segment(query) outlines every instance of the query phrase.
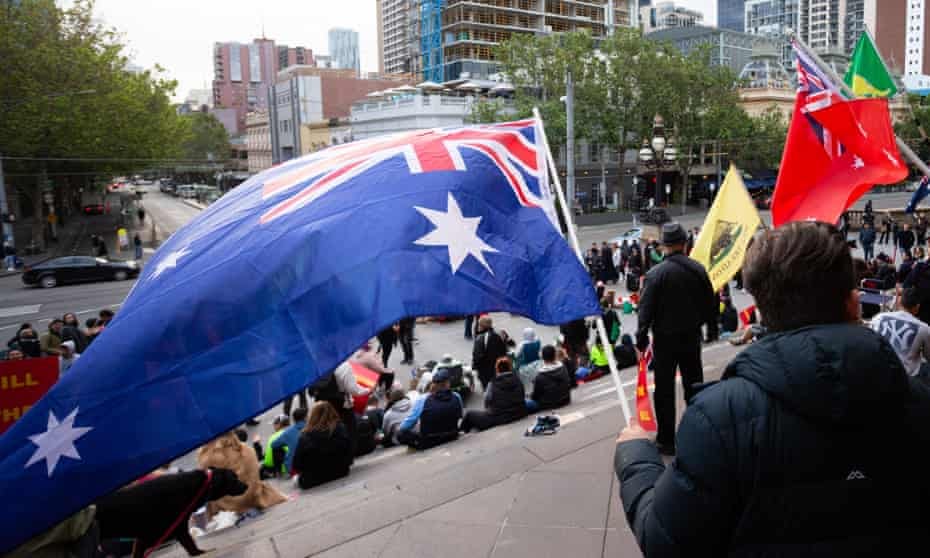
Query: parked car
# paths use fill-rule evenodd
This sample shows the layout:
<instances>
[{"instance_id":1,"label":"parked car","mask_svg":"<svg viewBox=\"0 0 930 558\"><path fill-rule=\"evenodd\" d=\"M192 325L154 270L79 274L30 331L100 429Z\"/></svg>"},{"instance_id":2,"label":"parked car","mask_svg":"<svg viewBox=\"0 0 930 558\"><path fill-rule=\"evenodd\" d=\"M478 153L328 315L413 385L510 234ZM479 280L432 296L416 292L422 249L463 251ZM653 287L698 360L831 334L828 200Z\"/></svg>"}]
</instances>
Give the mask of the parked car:
<instances>
[{"instance_id":1,"label":"parked car","mask_svg":"<svg viewBox=\"0 0 930 558\"><path fill-rule=\"evenodd\" d=\"M28 286L40 286L44 288L52 288L60 284L115 280L124 280L138 276L140 270L138 265L134 261L111 260L86 256L69 256L50 259L33 266L26 266L22 275L22 282Z\"/></svg>"},{"instance_id":2,"label":"parked car","mask_svg":"<svg viewBox=\"0 0 930 558\"><path fill-rule=\"evenodd\" d=\"M618 236L612 239L607 243L611 244L615 244L622 245L625 240L629 245L634 240L640 241L642 234L642 227L635 227L630 229Z\"/></svg>"},{"instance_id":3,"label":"parked car","mask_svg":"<svg viewBox=\"0 0 930 558\"><path fill-rule=\"evenodd\" d=\"M102 203L87 203L82 208L82 212L86 215L101 215L105 213L105 205Z\"/></svg>"},{"instance_id":4,"label":"parked car","mask_svg":"<svg viewBox=\"0 0 930 558\"><path fill-rule=\"evenodd\" d=\"M181 185L176 188L173 194L181 198L188 199L192 198L196 198L196 187L193 185Z\"/></svg>"}]
</instances>

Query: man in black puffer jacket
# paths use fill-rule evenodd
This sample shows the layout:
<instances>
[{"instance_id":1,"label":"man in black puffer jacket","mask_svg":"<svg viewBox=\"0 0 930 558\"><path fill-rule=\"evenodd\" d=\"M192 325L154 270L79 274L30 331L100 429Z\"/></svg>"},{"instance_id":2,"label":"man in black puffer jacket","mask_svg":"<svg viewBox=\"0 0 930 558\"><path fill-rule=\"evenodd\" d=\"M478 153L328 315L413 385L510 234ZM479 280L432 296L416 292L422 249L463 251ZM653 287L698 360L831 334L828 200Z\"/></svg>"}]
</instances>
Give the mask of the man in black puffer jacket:
<instances>
[{"instance_id":1,"label":"man in black puffer jacket","mask_svg":"<svg viewBox=\"0 0 930 558\"><path fill-rule=\"evenodd\" d=\"M551 345L545 345L540 352L544 362L534 379L531 397L527 402L527 409L533 412L561 407L570 403L572 383L568 373L563 364L556 359L556 348Z\"/></svg>"},{"instance_id":2,"label":"man in black puffer jacket","mask_svg":"<svg viewBox=\"0 0 930 558\"><path fill-rule=\"evenodd\" d=\"M459 428L464 432L470 432L473 428L482 431L492 427L512 422L525 417L527 412L525 401L525 390L521 380L513 372L512 365L509 359L505 357L500 357L495 364L496 376L488 385L485 394L485 411L471 410L466 413Z\"/></svg>"},{"instance_id":3,"label":"man in black puffer jacket","mask_svg":"<svg viewBox=\"0 0 930 558\"><path fill-rule=\"evenodd\" d=\"M930 513L930 483L923 471L929 440L930 394L924 386L907 376L893 350L881 337L858 323L859 305L850 253L843 237L833 226L816 223L792 223L761 235L749 249L744 269L745 281L771 334L738 355L728 366L721 381L697 393L681 420L677 436L677 457L667 469L653 444L639 426L628 426L619 437L615 461L624 511L645 556L884 556L921 554Z\"/></svg>"}]
</instances>

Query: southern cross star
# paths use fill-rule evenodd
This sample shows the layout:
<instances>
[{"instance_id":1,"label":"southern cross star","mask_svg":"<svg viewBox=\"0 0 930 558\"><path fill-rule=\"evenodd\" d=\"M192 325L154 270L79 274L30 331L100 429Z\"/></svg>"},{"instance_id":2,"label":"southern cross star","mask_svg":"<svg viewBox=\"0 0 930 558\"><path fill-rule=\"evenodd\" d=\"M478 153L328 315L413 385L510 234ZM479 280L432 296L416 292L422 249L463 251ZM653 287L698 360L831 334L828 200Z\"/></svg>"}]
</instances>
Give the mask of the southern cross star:
<instances>
[{"instance_id":1,"label":"southern cross star","mask_svg":"<svg viewBox=\"0 0 930 558\"><path fill-rule=\"evenodd\" d=\"M48 476L51 477L60 459L65 456L80 461L81 457L74 445L75 441L94 428L90 427L74 427L74 422L79 409L77 407L60 423L51 410L49 414L46 431L28 437L38 447L23 468L27 468L33 464L44 459L46 463Z\"/></svg>"},{"instance_id":2,"label":"southern cross star","mask_svg":"<svg viewBox=\"0 0 930 558\"><path fill-rule=\"evenodd\" d=\"M150 278L152 279L156 278L165 271L170 268L173 268L177 266L180 259L191 252L185 247L179 250L166 254L158 263Z\"/></svg>"},{"instance_id":3,"label":"southern cross star","mask_svg":"<svg viewBox=\"0 0 930 558\"><path fill-rule=\"evenodd\" d=\"M478 236L477 230L483 217L464 217L454 197L449 192L446 212L415 206L416 210L429 220L436 228L424 236L415 241L415 244L426 246L439 246L448 248L449 261L452 272L455 274L469 254L479 262L493 275L493 271L485 259L484 252L499 252L486 243Z\"/></svg>"}]
</instances>

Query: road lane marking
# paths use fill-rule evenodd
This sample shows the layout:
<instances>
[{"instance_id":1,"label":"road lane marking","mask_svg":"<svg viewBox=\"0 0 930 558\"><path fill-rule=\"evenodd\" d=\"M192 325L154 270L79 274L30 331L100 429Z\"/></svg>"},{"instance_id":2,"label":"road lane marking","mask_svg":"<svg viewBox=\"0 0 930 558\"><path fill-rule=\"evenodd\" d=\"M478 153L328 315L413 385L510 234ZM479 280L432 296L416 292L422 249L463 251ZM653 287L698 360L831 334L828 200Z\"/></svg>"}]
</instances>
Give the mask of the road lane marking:
<instances>
[{"instance_id":1,"label":"road lane marking","mask_svg":"<svg viewBox=\"0 0 930 558\"><path fill-rule=\"evenodd\" d=\"M0 308L0 318L5 318L38 313L41 307L41 304L36 304L32 305L28 305Z\"/></svg>"},{"instance_id":2,"label":"road lane marking","mask_svg":"<svg viewBox=\"0 0 930 558\"><path fill-rule=\"evenodd\" d=\"M115 304L106 304L93 309L89 309L72 312L77 316L93 313L95 314L106 307L111 309L120 307L123 303L117 303ZM33 323L41 323L48 322L55 318L59 318L62 316L53 316L38 319ZM20 327L20 324L13 324L6 326L0 327L0 331Z\"/></svg>"}]
</instances>

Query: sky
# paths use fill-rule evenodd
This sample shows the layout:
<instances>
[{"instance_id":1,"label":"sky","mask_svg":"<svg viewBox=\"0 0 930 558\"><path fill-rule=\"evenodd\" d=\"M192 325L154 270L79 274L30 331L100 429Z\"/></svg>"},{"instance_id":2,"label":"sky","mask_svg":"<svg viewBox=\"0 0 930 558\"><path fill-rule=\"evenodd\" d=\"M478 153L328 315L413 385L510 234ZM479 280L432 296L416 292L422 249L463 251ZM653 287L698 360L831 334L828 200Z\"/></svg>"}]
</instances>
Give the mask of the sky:
<instances>
[{"instance_id":1,"label":"sky","mask_svg":"<svg viewBox=\"0 0 930 558\"><path fill-rule=\"evenodd\" d=\"M179 81L174 100L183 100L191 89L210 89L213 75L213 42L235 41L246 44L263 35L279 44L309 47L315 54L328 52L328 29L337 27L349 28L359 32L361 70L377 72L377 40L375 0L96 0L95 15L101 21L123 33L133 63L150 70L156 63L165 68L167 76ZM65 6L71 4L66 0L59 2Z\"/></svg>"},{"instance_id":2,"label":"sky","mask_svg":"<svg viewBox=\"0 0 930 558\"><path fill-rule=\"evenodd\" d=\"M133 63L148 69L158 64L165 68L167 76L178 81L175 100L183 100L191 89L210 89L213 72L212 48L214 42L234 41L247 43L264 35L280 44L309 47L315 53L328 53L328 29L336 27L350 28L359 32L361 68L363 72L377 71L377 40L375 0L157 0L96 0L95 12L98 19L124 34ZM716 20L716 0L676 0L676 4L704 11L706 24L714 24ZM60 0L62 5L70 5L69 0Z\"/></svg>"}]
</instances>

